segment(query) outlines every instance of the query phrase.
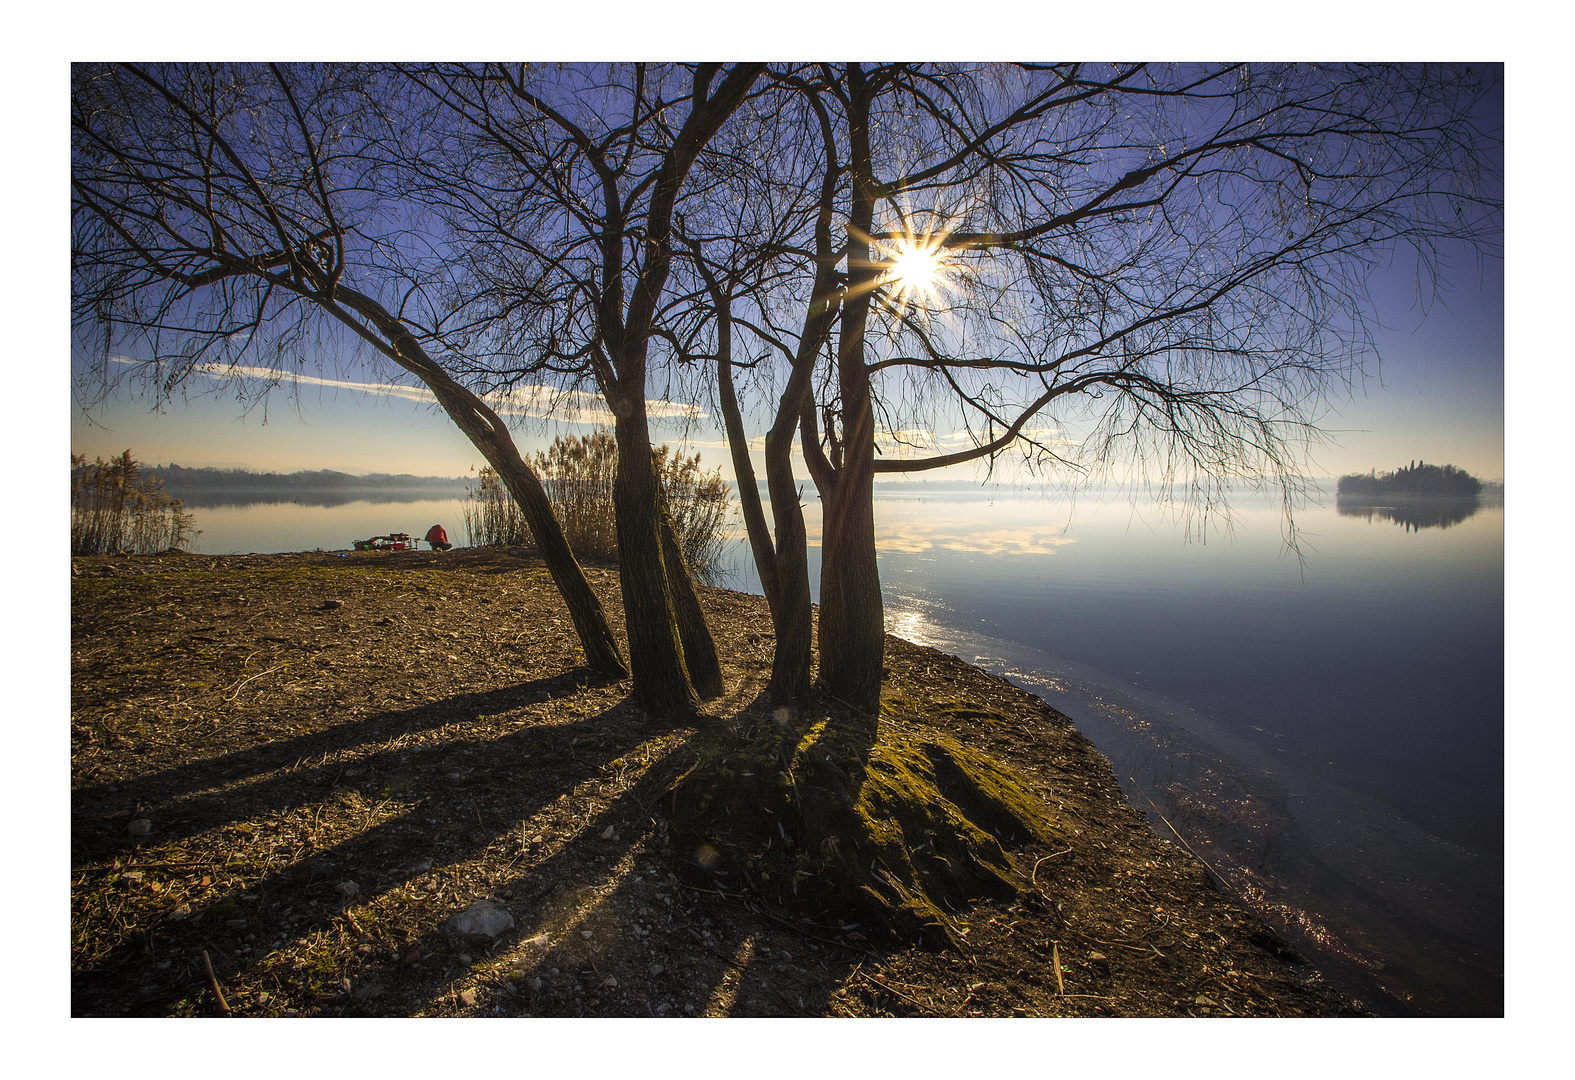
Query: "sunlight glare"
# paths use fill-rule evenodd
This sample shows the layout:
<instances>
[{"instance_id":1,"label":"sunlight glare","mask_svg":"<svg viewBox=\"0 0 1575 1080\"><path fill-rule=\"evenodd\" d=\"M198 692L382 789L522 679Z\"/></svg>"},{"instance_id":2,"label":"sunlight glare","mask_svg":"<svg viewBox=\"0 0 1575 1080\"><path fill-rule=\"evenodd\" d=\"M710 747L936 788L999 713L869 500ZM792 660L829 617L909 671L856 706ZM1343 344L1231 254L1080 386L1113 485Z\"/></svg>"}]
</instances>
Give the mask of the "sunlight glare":
<instances>
[{"instance_id":1,"label":"sunlight glare","mask_svg":"<svg viewBox=\"0 0 1575 1080\"><path fill-rule=\"evenodd\" d=\"M918 290L928 288L936 278L940 264L935 254L931 251L920 249L913 249L899 255L892 270L901 288Z\"/></svg>"},{"instance_id":2,"label":"sunlight glare","mask_svg":"<svg viewBox=\"0 0 1575 1080\"><path fill-rule=\"evenodd\" d=\"M926 307L940 301L958 267L951 261L950 252L942 246L943 236L905 237L880 245L888 263L880 282L893 300L911 307Z\"/></svg>"}]
</instances>

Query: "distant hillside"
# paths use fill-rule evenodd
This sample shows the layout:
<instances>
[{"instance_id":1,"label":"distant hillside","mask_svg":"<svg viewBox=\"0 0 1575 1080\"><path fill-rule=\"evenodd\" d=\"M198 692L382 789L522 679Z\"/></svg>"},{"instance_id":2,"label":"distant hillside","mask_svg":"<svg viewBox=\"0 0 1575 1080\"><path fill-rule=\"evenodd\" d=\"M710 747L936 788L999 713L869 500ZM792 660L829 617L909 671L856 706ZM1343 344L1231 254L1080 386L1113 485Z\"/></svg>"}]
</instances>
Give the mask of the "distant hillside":
<instances>
[{"instance_id":1,"label":"distant hillside","mask_svg":"<svg viewBox=\"0 0 1575 1080\"><path fill-rule=\"evenodd\" d=\"M402 474L373 474L357 476L331 470L307 470L290 473L262 472L235 469L187 468L172 464L148 469L162 480L166 491L183 501L188 508L204 508L261 503L287 502L315 506L336 506L358 501L383 502L402 502L417 498L462 498L466 482L464 477L437 477Z\"/></svg>"},{"instance_id":2,"label":"distant hillside","mask_svg":"<svg viewBox=\"0 0 1575 1080\"><path fill-rule=\"evenodd\" d=\"M1483 483L1463 470L1451 465L1429 465L1422 462L1412 462L1409 466L1387 473L1351 474L1339 477L1337 491L1338 497L1350 499L1388 498L1398 496L1415 496L1476 497L1484 491Z\"/></svg>"},{"instance_id":3,"label":"distant hillside","mask_svg":"<svg viewBox=\"0 0 1575 1080\"><path fill-rule=\"evenodd\" d=\"M360 476L330 470L300 471L291 473L263 472L236 469L186 468L173 463L167 466L156 466L150 469L162 478L167 489L196 491L218 489L233 490L286 491L298 489L324 490L347 489L363 490L389 488L414 489L449 489L461 486L467 481L462 477L439 477L376 473Z\"/></svg>"}]
</instances>

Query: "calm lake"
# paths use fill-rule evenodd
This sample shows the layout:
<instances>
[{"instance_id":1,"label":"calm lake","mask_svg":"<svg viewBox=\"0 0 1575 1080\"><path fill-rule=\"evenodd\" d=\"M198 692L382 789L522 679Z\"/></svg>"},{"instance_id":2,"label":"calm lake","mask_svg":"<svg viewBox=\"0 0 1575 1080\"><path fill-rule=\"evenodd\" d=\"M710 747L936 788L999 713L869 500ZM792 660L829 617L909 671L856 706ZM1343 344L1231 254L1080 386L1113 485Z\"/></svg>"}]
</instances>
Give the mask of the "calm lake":
<instances>
[{"instance_id":1,"label":"calm lake","mask_svg":"<svg viewBox=\"0 0 1575 1080\"><path fill-rule=\"evenodd\" d=\"M1114 764L1119 782L1161 835L1185 844L1209 866L1222 887L1251 906L1332 979L1384 1015L1502 1015L1504 998L1504 514L1502 505L1427 514L1315 505L1298 514L1304 558L1285 552L1278 504L1241 501L1232 533L1189 542L1184 528L1146 505L1085 495L1073 503L990 489L891 488L876 504L888 629L1006 676L1070 716ZM323 506L288 503L195 507L198 552L345 550L356 539L400 530L420 537L435 522L463 545L462 499L420 498ZM723 585L759 592L745 544L736 541L725 560ZM812 544L820 506L807 497Z\"/></svg>"}]
</instances>

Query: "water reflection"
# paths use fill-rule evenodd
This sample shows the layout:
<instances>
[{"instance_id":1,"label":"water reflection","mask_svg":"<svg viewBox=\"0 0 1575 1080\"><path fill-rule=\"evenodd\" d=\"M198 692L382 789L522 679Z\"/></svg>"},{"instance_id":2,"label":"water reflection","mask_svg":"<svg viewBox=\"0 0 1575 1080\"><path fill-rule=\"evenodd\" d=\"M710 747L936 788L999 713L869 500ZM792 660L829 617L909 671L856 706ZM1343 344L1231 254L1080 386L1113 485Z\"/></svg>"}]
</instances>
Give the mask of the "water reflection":
<instances>
[{"instance_id":1,"label":"water reflection","mask_svg":"<svg viewBox=\"0 0 1575 1080\"><path fill-rule=\"evenodd\" d=\"M256 489L227 489L221 488L172 490L173 494L182 499L187 510L196 509L298 506L324 508L347 506L357 502L380 505L463 498L464 488L450 490L430 488L406 489L380 487L372 489L322 489L300 488L260 491Z\"/></svg>"},{"instance_id":2,"label":"water reflection","mask_svg":"<svg viewBox=\"0 0 1575 1080\"><path fill-rule=\"evenodd\" d=\"M877 548L884 553L916 554L937 549L987 555L1053 555L1060 547L1076 543L1075 539L1058 535L1042 527L1023 526L982 529L976 519L968 522L934 521L885 521L877 523Z\"/></svg>"},{"instance_id":3,"label":"water reflection","mask_svg":"<svg viewBox=\"0 0 1575 1080\"><path fill-rule=\"evenodd\" d=\"M1407 533L1428 528L1447 528L1460 523L1477 513L1481 506L1477 497L1421 496L1390 496L1381 504L1359 498L1340 496L1337 500L1337 511L1341 516L1363 518L1371 522L1376 518L1402 525Z\"/></svg>"}]
</instances>

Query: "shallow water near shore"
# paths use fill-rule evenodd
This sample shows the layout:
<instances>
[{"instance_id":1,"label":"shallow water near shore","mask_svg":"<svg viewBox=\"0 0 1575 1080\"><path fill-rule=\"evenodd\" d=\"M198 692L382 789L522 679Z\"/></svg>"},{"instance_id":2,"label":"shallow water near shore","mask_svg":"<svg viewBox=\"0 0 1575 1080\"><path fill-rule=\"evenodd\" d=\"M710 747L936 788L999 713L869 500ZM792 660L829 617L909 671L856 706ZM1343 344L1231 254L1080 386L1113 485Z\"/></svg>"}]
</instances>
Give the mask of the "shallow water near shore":
<instances>
[{"instance_id":1,"label":"shallow water near shore","mask_svg":"<svg viewBox=\"0 0 1575 1080\"><path fill-rule=\"evenodd\" d=\"M1188 543L1178 524L1114 501L1071 504L960 492L878 500L876 513L888 540L881 560L889 629L1007 676L1069 715L1112 761L1124 790L1160 832L1193 849L1228 890L1246 900L1297 947L1380 1014L1497 1015L1503 1011L1503 509L1489 506L1446 526L1425 529L1314 505L1296 516L1306 534L1302 561L1285 550L1278 505L1245 501L1231 534Z\"/></svg>"},{"instance_id":2,"label":"shallow water near shore","mask_svg":"<svg viewBox=\"0 0 1575 1080\"><path fill-rule=\"evenodd\" d=\"M1203 543L1161 512L1115 497L1057 501L997 489L877 488L876 511L888 630L1006 676L1068 715L1112 762L1122 787L1160 833L1186 846L1208 865L1223 888L1244 900L1335 981L1382 1015L1499 1015L1503 1013L1504 851L1504 515L1501 504L1421 529L1380 515L1340 514L1332 496L1296 515L1304 536L1302 560L1285 551L1278 504L1243 500L1230 535L1211 531ZM200 509L196 550L208 553L342 549L369 535L399 531L420 535L436 521L463 543L462 499L432 499L429 492L407 502L353 502L333 507L275 504ZM724 585L759 592L741 536L724 559ZM806 495L812 545L818 541L818 505ZM810 548L811 572L818 590L819 547Z\"/></svg>"}]
</instances>

